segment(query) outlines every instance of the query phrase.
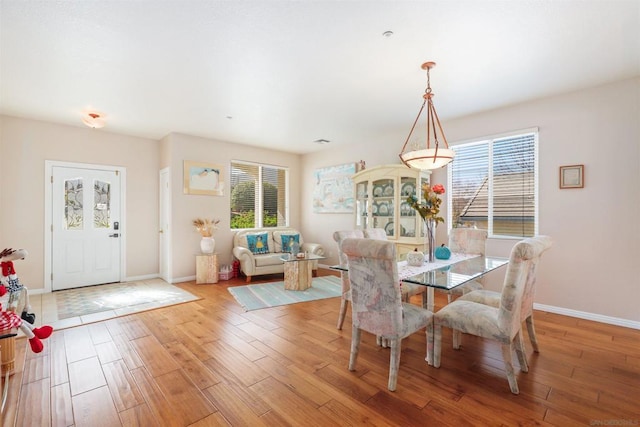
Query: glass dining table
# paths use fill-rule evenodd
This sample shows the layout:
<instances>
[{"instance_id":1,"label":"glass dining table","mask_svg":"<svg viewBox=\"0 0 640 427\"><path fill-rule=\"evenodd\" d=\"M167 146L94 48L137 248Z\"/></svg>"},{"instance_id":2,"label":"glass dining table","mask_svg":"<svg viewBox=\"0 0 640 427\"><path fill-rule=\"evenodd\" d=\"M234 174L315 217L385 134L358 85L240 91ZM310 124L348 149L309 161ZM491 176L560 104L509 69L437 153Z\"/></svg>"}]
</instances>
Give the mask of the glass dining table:
<instances>
[{"instance_id":1,"label":"glass dining table","mask_svg":"<svg viewBox=\"0 0 640 427\"><path fill-rule=\"evenodd\" d=\"M398 262L398 271L399 279L403 282L419 285L427 287L425 307L433 312L434 306L434 289L451 290L508 264L507 258L463 254L454 253L449 260L435 260L435 262L426 262L421 266L408 266L405 260ZM329 268L340 271L349 271L346 266L336 265Z\"/></svg>"}]
</instances>

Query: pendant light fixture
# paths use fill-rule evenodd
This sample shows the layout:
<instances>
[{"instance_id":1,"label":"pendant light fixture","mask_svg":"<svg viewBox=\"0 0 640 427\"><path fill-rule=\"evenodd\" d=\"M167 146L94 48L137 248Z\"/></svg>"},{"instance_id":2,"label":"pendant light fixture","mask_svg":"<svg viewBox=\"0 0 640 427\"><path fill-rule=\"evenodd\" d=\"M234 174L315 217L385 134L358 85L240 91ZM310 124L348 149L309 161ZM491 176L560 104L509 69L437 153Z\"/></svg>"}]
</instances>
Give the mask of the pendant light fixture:
<instances>
[{"instance_id":1,"label":"pendant light fixture","mask_svg":"<svg viewBox=\"0 0 640 427\"><path fill-rule=\"evenodd\" d=\"M407 138L399 155L402 162L408 167L422 170L437 169L445 166L453 160L455 153L449 147L432 100L434 95L430 86L430 69L436 65L435 62L427 62L422 65L422 69L427 71L427 87L423 96L424 100ZM426 148L421 148L417 147L409 151L405 151L418 121L427 105L426 120ZM444 147L440 147L440 142L444 142ZM439 133L442 141L439 140L438 134Z\"/></svg>"}]
</instances>

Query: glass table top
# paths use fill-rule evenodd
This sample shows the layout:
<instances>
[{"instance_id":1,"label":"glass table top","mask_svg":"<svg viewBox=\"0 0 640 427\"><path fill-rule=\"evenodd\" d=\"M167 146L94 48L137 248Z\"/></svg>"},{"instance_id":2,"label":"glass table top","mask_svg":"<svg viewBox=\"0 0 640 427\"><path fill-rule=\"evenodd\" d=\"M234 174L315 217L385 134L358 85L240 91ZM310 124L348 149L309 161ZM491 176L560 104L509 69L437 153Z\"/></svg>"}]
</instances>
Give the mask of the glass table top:
<instances>
[{"instance_id":1,"label":"glass table top","mask_svg":"<svg viewBox=\"0 0 640 427\"><path fill-rule=\"evenodd\" d=\"M477 256L444 266L433 265L433 269L403 278L400 270L399 275L403 282L426 286L434 288L450 290L467 282L478 278L496 269L508 264L508 259L499 257ZM338 265L330 267L336 270L348 271L347 267ZM429 268L429 263L424 263L425 268Z\"/></svg>"},{"instance_id":2,"label":"glass table top","mask_svg":"<svg viewBox=\"0 0 640 427\"><path fill-rule=\"evenodd\" d=\"M305 257L298 257L294 254L289 253L285 253L280 256L281 260L285 262L308 261L325 259L326 257L314 254L310 254L310 253L305 254Z\"/></svg>"}]
</instances>

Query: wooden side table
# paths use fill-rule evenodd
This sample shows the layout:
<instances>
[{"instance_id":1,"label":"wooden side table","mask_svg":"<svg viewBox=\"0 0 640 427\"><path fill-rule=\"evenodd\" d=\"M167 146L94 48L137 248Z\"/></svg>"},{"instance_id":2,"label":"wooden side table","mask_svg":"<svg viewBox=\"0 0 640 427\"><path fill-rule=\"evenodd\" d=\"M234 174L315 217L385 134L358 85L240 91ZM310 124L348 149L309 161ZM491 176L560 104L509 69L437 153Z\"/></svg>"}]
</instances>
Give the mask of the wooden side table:
<instances>
[{"instance_id":1,"label":"wooden side table","mask_svg":"<svg viewBox=\"0 0 640 427\"><path fill-rule=\"evenodd\" d=\"M196 255L196 284L217 283L218 281L218 259L217 252L213 254L204 254Z\"/></svg>"},{"instance_id":2,"label":"wooden side table","mask_svg":"<svg viewBox=\"0 0 640 427\"><path fill-rule=\"evenodd\" d=\"M286 290L303 291L312 286L312 281L313 261L324 259L325 257L312 254L308 254L304 257L298 259L295 255L285 254L280 258L284 263L284 287Z\"/></svg>"}]
</instances>

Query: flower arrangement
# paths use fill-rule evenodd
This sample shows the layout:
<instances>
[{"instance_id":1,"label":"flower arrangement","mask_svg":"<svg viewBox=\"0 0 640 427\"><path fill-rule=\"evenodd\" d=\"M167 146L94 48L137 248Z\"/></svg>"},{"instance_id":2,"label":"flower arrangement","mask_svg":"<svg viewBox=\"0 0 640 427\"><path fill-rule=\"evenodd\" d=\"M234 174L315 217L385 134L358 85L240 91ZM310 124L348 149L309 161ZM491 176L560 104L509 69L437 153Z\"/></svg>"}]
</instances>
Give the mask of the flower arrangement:
<instances>
[{"instance_id":1,"label":"flower arrangement","mask_svg":"<svg viewBox=\"0 0 640 427\"><path fill-rule=\"evenodd\" d=\"M220 221L219 219L213 220L215 219L204 219L198 218L192 221L193 225L196 229L201 235L203 237L212 237Z\"/></svg>"},{"instance_id":2,"label":"flower arrangement","mask_svg":"<svg viewBox=\"0 0 640 427\"><path fill-rule=\"evenodd\" d=\"M417 198L413 195L407 196L407 203L419 213L423 220L432 219L437 223L444 222L444 218L438 216L442 199L438 196L445 193L445 189L443 185L439 184L434 185L431 187L427 184L422 185L423 199L419 204Z\"/></svg>"}]
</instances>

